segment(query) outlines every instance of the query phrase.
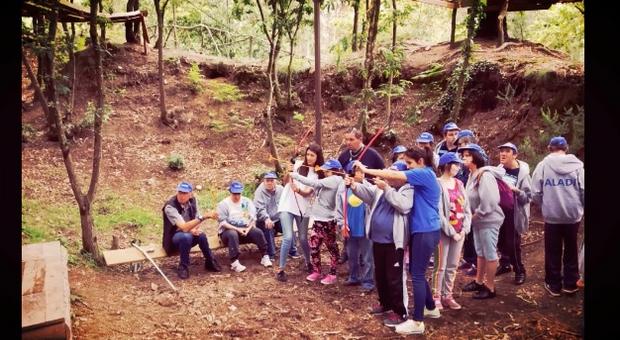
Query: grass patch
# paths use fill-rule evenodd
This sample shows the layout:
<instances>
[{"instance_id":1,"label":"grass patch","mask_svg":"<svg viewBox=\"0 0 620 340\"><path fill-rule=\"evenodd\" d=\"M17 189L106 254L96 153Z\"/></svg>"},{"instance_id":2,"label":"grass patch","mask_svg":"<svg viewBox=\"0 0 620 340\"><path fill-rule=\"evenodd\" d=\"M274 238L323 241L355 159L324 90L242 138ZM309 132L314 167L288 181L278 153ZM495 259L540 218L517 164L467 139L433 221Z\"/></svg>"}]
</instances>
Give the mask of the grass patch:
<instances>
[{"instance_id":1,"label":"grass patch","mask_svg":"<svg viewBox=\"0 0 620 340\"><path fill-rule=\"evenodd\" d=\"M213 120L208 123L208 128L216 132L224 132L229 130L231 128L230 127L226 122L219 120Z\"/></svg>"},{"instance_id":2,"label":"grass patch","mask_svg":"<svg viewBox=\"0 0 620 340\"><path fill-rule=\"evenodd\" d=\"M22 244L45 242L58 240L58 233L68 229L79 229L80 222L79 213L76 205L59 203L52 204L33 199L29 199L22 196Z\"/></svg>"},{"instance_id":3,"label":"grass patch","mask_svg":"<svg viewBox=\"0 0 620 340\"><path fill-rule=\"evenodd\" d=\"M237 101L243 98L245 96L236 85L230 84L216 79L212 79L207 81L207 88L211 95L214 100L219 103L223 103Z\"/></svg>"}]
</instances>

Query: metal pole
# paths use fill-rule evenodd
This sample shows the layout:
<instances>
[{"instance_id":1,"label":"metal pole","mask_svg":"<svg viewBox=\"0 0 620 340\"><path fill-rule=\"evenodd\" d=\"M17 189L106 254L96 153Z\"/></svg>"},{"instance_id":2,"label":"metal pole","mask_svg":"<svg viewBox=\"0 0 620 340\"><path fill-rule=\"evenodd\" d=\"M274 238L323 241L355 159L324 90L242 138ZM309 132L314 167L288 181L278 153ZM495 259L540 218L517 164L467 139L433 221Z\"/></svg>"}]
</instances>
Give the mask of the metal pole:
<instances>
[{"instance_id":1,"label":"metal pole","mask_svg":"<svg viewBox=\"0 0 620 340\"><path fill-rule=\"evenodd\" d=\"M161 270L153 260L143 249L133 242L132 241L132 246L136 248L153 264L157 270L164 278L174 291L177 291L177 289L172 283Z\"/></svg>"},{"instance_id":2,"label":"metal pole","mask_svg":"<svg viewBox=\"0 0 620 340\"><path fill-rule=\"evenodd\" d=\"M319 0L314 0L314 36L315 58L315 141L318 145L322 145L321 141L322 137L321 122L322 122L321 109L321 78L320 59L321 55L320 50L320 5Z\"/></svg>"}]
</instances>

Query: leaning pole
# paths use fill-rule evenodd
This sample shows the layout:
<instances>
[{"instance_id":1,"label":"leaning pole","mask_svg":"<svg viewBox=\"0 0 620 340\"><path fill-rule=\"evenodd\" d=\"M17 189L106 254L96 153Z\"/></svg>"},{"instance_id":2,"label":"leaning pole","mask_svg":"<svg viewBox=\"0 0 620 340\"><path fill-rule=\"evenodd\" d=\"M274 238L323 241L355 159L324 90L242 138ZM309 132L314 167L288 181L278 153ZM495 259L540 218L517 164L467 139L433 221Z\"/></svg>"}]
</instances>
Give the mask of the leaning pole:
<instances>
[{"instance_id":1,"label":"leaning pole","mask_svg":"<svg viewBox=\"0 0 620 340\"><path fill-rule=\"evenodd\" d=\"M322 145L321 140L322 135L321 124L322 120L321 113L321 79L320 56L320 0L314 0L314 37L315 59L315 141L318 145Z\"/></svg>"}]
</instances>

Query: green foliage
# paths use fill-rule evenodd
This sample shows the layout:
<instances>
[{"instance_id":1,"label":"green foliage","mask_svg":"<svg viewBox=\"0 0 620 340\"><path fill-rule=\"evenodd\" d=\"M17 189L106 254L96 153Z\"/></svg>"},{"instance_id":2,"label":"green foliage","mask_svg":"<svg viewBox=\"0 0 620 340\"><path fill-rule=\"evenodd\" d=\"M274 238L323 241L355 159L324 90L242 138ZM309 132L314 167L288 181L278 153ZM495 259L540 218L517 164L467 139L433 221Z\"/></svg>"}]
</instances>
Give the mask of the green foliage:
<instances>
[{"instance_id":1,"label":"green foliage","mask_svg":"<svg viewBox=\"0 0 620 340\"><path fill-rule=\"evenodd\" d=\"M170 169L177 171L182 170L184 167L184 160L183 156L180 155L175 153L172 153L168 158L167 162Z\"/></svg>"},{"instance_id":2,"label":"green foliage","mask_svg":"<svg viewBox=\"0 0 620 340\"><path fill-rule=\"evenodd\" d=\"M301 123L302 122L304 121L305 117L304 115L296 111L294 111L293 114L292 119Z\"/></svg>"},{"instance_id":3,"label":"green foliage","mask_svg":"<svg viewBox=\"0 0 620 340\"><path fill-rule=\"evenodd\" d=\"M224 132L229 130L230 128L228 124L220 120L211 120L208 124L208 128L209 128L216 132Z\"/></svg>"},{"instance_id":4,"label":"green foliage","mask_svg":"<svg viewBox=\"0 0 620 340\"><path fill-rule=\"evenodd\" d=\"M329 50L334 56L335 67L337 72L341 73L347 71L342 62L345 58L351 54L350 49L350 43L351 45L350 38L347 36L343 37L330 47Z\"/></svg>"},{"instance_id":5,"label":"green foliage","mask_svg":"<svg viewBox=\"0 0 620 340\"><path fill-rule=\"evenodd\" d=\"M32 125L25 123L26 124L22 124L22 142L28 142L32 141L32 140L36 134L36 130Z\"/></svg>"},{"instance_id":6,"label":"green foliage","mask_svg":"<svg viewBox=\"0 0 620 340\"><path fill-rule=\"evenodd\" d=\"M212 79L207 82L207 88L211 95L214 100L219 103L233 102L241 99L245 96L236 85L213 79Z\"/></svg>"},{"instance_id":7,"label":"green foliage","mask_svg":"<svg viewBox=\"0 0 620 340\"><path fill-rule=\"evenodd\" d=\"M405 114L405 122L410 125L415 125L419 123L421 116L421 109L420 105L415 105L417 106L412 106L408 108Z\"/></svg>"},{"instance_id":8,"label":"green foliage","mask_svg":"<svg viewBox=\"0 0 620 340\"><path fill-rule=\"evenodd\" d=\"M36 199L29 199L22 195L22 210L21 215L22 227L22 242L26 244L49 241L54 241L63 230L68 229L79 230L80 223L79 212L76 205L57 202L46 202Z\"/></svg>"},{"instance_id":9,"label":"green foliage","mask_svg":"<svg viewBox=\"0 0 620 340\"><path fill-rule=\"evenodd\" d=\"M206 88L204 84L204 78L197 63L193 63L188 71L187 78L191 90L194 94L198 94L203 93Z\"/></svg>"},{"instance_id":10,"label":"green foliage","mask_svg":"<svg viewBox=\"0 0 620 340\"><path fill-rule=\"evenodd\" d=\"M100 111L92 101L88 101L86 112L83 118L77 127L80 130L92 130L94 127L95 118L95 114L99 114ZM102 123L107 123L111 114L112 110L111 106L105 104L103 110Z\"/></svg>"},{"instance_id":11,"label":"green foliage","mask_svg":"<svg viewBox=\"0 0 620 340\"><path fill-rule=\"evenodd\" d=\"M161 223L161 218L157 211L153 211L131 201L126 198L122 198L114 194L105 194L93 204L93 210L94 222L98 231L110 231L115 228L135 228L138 233L144 228L148 228L152 231L156 230Z\"/></svg>"}]
</instances>

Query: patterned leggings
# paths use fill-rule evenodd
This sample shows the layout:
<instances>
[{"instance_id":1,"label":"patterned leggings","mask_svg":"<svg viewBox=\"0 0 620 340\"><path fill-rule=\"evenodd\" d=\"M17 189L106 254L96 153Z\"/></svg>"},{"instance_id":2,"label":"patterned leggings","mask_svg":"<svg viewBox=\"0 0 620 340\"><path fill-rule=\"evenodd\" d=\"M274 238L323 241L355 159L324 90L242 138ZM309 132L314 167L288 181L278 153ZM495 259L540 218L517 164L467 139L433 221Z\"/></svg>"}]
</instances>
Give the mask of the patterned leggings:
<instances>
[{"instance_id":1,"label":"patterned leggings","mask_svg":"<svg viewBox=\"0 0 620 340\"><path fill-rule=\"evenodd\" d=\"M336 242L336 231L337 227L335 219L327 222L319 221L314 221L312 230L310 235L309 242L311 253L311 261L314 272L321 273L320 245L324 242L330 254L330 269L329 274L336 275L336 271L339 254L338 244Z\"/></svg>"}]
</instances>

